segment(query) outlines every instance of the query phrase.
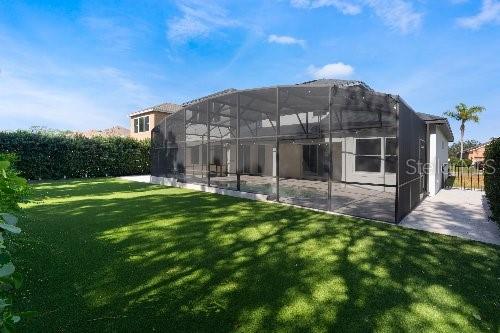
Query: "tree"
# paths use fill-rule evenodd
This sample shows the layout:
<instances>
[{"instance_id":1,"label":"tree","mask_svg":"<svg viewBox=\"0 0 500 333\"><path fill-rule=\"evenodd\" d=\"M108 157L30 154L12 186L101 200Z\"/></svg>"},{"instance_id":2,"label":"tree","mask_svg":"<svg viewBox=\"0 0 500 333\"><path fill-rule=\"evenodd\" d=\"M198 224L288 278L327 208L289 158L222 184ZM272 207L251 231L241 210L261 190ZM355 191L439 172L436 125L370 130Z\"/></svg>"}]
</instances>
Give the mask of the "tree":
<instances>
[{"instance_id":1,"label":"tree","mask_svg":"<svg viewBox=\"0 0 500 333\"><path fill-rule=\"evenodd\" d=\"M460 142L454 142L449 148L449 153L450 157L454 157L457 158L460 156L461 144ZM474 139L470 139L472 140L465 140L463 143L463 148L465 152L469 149L479 146L482 143Z\"/></svg>"},{"instance_id":2,"label":"tree","mask_svg":"<svg viewBox=\"0 0 500 333\"><path fill-rule=\"evenodd\" d=\"M465 103L460 103L455 106L455 111L448 111L444 113L446 116L461 122L460 128L461 136L460 144L461 142L460 155L460 159L463 159L465 124L468 122L472 122L479 123L479 114L485 110L485 108L481 106L474 106L468 107Z\"/></svg>"}]
</instances>

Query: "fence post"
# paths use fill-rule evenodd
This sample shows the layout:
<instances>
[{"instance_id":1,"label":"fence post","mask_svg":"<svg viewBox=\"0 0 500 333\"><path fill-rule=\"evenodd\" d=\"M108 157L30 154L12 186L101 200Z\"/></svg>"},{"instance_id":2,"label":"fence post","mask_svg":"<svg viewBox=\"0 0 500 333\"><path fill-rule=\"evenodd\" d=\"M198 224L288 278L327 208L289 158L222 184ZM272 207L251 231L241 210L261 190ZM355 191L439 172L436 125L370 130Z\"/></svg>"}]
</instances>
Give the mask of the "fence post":
<instances>
[{"instance_id":1,"label":"fence post","mask_svg":"<svg viewBox=\"0 0 500 333\"><path fill-rule=\"evenodd\" d=\"M464 167L460 166L459 168L460 178L460 189L463 189L463 170L462 168Z\"/></svg>"}]
</instances>

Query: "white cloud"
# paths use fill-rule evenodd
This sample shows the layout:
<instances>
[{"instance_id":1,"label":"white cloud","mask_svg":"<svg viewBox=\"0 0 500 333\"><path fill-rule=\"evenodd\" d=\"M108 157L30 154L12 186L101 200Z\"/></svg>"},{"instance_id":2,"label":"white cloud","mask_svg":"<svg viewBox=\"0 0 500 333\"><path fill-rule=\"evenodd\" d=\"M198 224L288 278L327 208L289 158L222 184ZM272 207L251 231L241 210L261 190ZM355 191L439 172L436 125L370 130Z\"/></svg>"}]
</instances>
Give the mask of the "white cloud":
<instances>
[{"instance_id":1,"label":"white cloud","mask_svg":"<svg viewBox=\"0 0 500 333\"><path fill-rule=\"evenodd\" d=\"M299 39L289 36L283 36L272 34L268 36L268 42L271 43L281 44L288 45L299 45L303 47L305 47L306 43L305 40Z\"/></svg>"},{"instance_id":2,"label":"white cloud","mask_svg":"<svg viewBox=\"0 0 500 333\"><path fill-rule=\"evenodd\" d=\"M218 29L238 26L239 22L229 17L226 10L212 1L192 0L181 0L177 4L182 16L175 17L167 22L167 36L170 41L177 42L185 42L192 39L207 37L209 34Z\"/></svg>"},{"instance_id":3,"label":"white cloud","mask_svg":"<svg viewBox=\"0 0 500 333\"><path fill-rule=\"evenodd\" d=\"M399 31L403 33L407 33L415 30L420 27L422 19L422 14L414 10L412 5L410 2L402 0L365 0L364 2L373 9L376 15L382 19L384 23L391 28Z\"/></svg>"},{"instance_id":4,"label":"white cloud","mask_svg":"<svg viewBox=\"0 0 500 333\"><path fill-rule=\"evenodd\" d=\"M118 18L90 16L86 16L81 19L81 21L86 28L92 32L96 39L103 43L106 48L111 48L117 51L126 51L131 50L135 41L136 41L144 35L145 27L137 22L124 22Z\"/></svg>"},{"instance_id":5,"label":"white cloud","mask_svg":"<svg viewBox=\"0 0 500 333\"><path fill-rule=\"evenodd\" d=\"M311 64L308 68L308 72L312 77L316 79L339 78L343 78L348 77L353 74L354 70L352 66L339 62L337 63L328 64L321 67L317 67Z\"/></svg>"},{"instance_id":6,"label":"white cloud","mask_svg":"<svg viewBox=\"0 0 500 333\"><path fill-rule=\"evenodd\" d=\"M365 6L372 9L376 16L380 18L387 26L402 33L407 33L415 30L420 27L422 19L422 14L414 9L411 2L406 0L290 0L292 6L299 8L307 8L334 7L345 15L355 15L360 13Z\"/></svg>"},{"instance_id":7,"label":"white cloud","mask_svg":"<svg viewBox=\"0 0 500 333\"><path fill-rule=\"evenodd\" d=\"M478 29L485 24L492 23L496 24L500 24L500 1L490 0L483 0L482 5L480 12L476 15L469 17L465 17L457 19L457 24L462 27L472 29Z\"/></svg>"},{"instance_id":8,"label":"white cloud","mask_svg":"<svg viewBox=\"0 0 500 333\"><path fill-rule=\"evenodd\" d=\"M339 10L344 14L349 15L355 15L360 13L362 9L361 6L351 1L337 0L291 0L292 6L299 8L318 8L332 6Z\"/></svg>"}]
</instances>

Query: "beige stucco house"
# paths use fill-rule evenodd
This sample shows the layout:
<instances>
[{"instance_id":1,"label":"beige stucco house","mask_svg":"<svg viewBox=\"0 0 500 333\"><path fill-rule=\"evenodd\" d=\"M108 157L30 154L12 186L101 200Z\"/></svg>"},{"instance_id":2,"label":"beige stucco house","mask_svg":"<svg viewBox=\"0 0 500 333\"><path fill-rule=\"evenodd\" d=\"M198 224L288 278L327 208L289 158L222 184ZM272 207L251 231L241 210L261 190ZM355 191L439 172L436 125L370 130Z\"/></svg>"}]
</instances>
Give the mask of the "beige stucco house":
<instances>
[{"instance_id":1,"label":"beige stucco house","mask_svg":"<svg viewBox=\"0 0 500 333\"><path fill-rule=\"evenodd\" d=\"M466 157L468 159L472 160L473 163L484 162L485 158L485 156L484 158L486 146L487 146L489 142L477 146L465 151Z\"/></svg>"},{"instance_id":2,"label":"beige stucco house","mask_svg":"<svg viewBox=\"0 0 500 333\"><path fill-rule=\"evenodd\" d=\"M151 138L151 130L160 122L169 115L174 113L178 111L182 108L181 106L173 103L165 103L137 111L129 115L130 121L130 137L140 140L147 139Z\"/></svg>"}]
</instances>

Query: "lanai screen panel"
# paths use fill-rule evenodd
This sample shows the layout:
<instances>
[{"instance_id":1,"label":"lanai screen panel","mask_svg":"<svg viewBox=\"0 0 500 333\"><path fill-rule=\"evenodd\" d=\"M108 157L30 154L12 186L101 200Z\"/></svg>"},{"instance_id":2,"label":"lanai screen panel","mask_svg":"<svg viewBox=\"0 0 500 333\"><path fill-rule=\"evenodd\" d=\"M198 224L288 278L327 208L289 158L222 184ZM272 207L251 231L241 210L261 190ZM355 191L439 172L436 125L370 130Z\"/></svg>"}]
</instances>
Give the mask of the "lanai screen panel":
<instances>
[{"instance_id":1,"label":"lanai screen panel","mask_svg":"<svg viewBox=\"0 0 500 333\"><path fill-rule=\"evenodd\" d=\"M205 101L186 107L185 112L185 128L183 124L186 140L185 145L186 167L186 174L185 178L187 182L198 184L208 184L208 141L209 137L208 126L208 102Z\"/></svg>"},{"instance_id":2,"label":"lanai screen panel","mask_svg":"<svg viewBox=\"0 0 500 333\"><path fill-rule=\"evenodd\" d=\"M326 210L329 208L329 171L330 167L329 156L329 103L330 87L284 87L279 89L279 189L280 201L298 205Z\"/></svg>"},{"instance_id":3,"label":"lanai screen panel","mask_svg":"<svg viewBox=\"0 0 500 333\"><path fill-rule=\"evenodd\" d=\"M268 195L270 200L276 199L277 193L276 177L277 157L276 144L277 116L277 95L275 87L267 89L259 89L247 91L243 91L239 93L239 133L240 137L238 141L238 169L240 176L240 190L246 192L264 194Z\"/></svg>"},{"instance_id":4,"label":"lanai screen panel","mask_svg":"<svg viewBox=\"0 0 500 333\"><path fill-rule=\"evenodd\" d=\"M349 215L392 222L395 220L396 178L396 170L395 165L397 141L397 115L396 102L392 96L384 94L377 93L361 87L353 87L341 88L333 87L331 97L331 152L332 162L330 198L330 210Z\"/></svg>"},{"instance_id":5,"label":"lanai screen panel","mask_svg":"<svg viewBox=\"0 0 500 333\"><path fill-rule=\"evenodd\" d=\"M151 134L151 174L155 176L165 176L161 168L163 164L160 161L160 155L164 155L165 153L163 146L164 137L164 133L162 133L160 129L161 127L165 128L164 123L163 126L158 126L152 129Z\"/></svg>"},{"instance_id":6,"label":"lanai screen panel","mask_svg":"<svg viewBox=\"0 0 500 333\"><path fill-rule=\"evenodd\" d=\"M153 174L174 178L178 180L247 192L266 194L269 199L362 217L390 221L394 221L396 214L396 176L398 169L397 111L395 99L389 95L377 93L363 87L288 86L284 87L247 90L211 97L189 106L168 118L155 129L152 158L154 164ZM164 137L163 144L157 137Z\"/></svg>"},{"instance_id":7,"label":"lanai screen panel","mask_svg":"<svg viewBox=\"0 0 500 333\"><path fill-rule=\"evenodd\" d=\"M236 93L218 97L208 101L210 142L209 143L209 161L208 165L210 185L215 187L238 190L237 161L237 136L238 130L237 126L238 116L237 109L238 97Z\"/></svg>"},{"instance_id":8,"label":"lanai screen panel","mask_svg":"<svg viewBox=\"0 0 500 333\"><path fill-rule=\"evenodd\" d=\"M162 150L163 150L159 157L160 164L164 167L164 173L166 177L180 179L184 179L185 171L185 159L184 152L185 132L183 127L184 121L184 112L180 111L170 116L167 121L160 124L160 132L164 130L164 138Z\"/></svg>"},{"instance_id":9,"label":"lanai screen panel","mask_svg":"<svg viewBox=\"0 0 500 333\"><path fill-rule=\"evenodd\" d=\"M398 193L398 200L397 223L414 208L420 203L427 191L427 177L424 171L424 166L427 161L427 153L426 148L427 144L426 123L422 120L401 100L399 104L399 161L398 166L399 170Z\"/></svg>"}]
</instances>

